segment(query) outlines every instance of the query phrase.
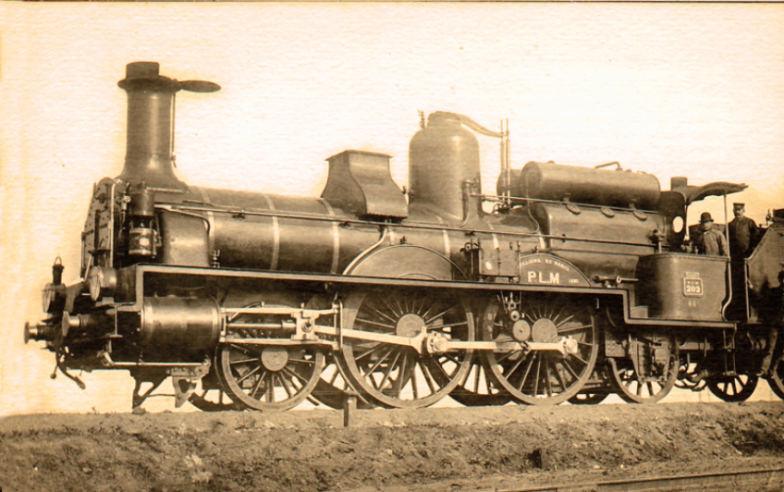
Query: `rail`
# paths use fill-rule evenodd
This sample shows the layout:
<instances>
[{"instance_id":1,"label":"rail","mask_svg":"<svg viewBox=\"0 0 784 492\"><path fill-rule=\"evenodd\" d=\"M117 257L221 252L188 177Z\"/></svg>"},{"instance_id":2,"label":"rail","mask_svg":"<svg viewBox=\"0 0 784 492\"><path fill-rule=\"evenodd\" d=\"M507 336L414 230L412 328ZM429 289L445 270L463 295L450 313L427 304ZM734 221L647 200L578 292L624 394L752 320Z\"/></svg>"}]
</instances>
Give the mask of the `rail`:
<instances>
[{"instance_id":1,"label":"rail","mask_svg":"<svg viewBox=\"0 0 784 492\"><path fill-rule=\"evenodd\" d=\"M760 470L727 472L712 474L702 474L683 476L670 476L590 483L575 485L552 486L498 490L498 492L605 492L650 491L654 492L673 491L779 491L784 490L784 467Z\"/></svg>"}]
</instances>

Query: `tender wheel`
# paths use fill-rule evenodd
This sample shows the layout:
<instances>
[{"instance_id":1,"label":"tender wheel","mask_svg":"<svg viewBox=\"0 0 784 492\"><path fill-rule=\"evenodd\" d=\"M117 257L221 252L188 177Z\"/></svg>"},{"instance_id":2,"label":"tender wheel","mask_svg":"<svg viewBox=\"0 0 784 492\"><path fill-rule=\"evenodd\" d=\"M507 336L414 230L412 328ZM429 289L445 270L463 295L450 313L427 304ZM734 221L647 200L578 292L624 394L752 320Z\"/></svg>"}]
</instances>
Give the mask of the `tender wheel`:
<instances>
[{"instance_id":1,"label":"tender wheel","mask_svg":"<svg viewBox=\"0 0 784 492\"><path fill-rule=\"evenodd\" d=\"M590 378L594 370L599 351L599 334L592 305L585 300L559 296L546 296L526 299L523 294L506 294L497 296L487 305L482 319L481 336L484 341L550 343L567 341L574 349L564 354L555 350L517 351L483 351L481 355L487 370L497 385L505 390L515 399L524 403L536 405L552 405L561 403L576 395Z\"/></svg>"},{"instance_id":2,"label":"tender wheel","mask_svg":"<svg viewBox=\"0 0 784 492\"><path fill-rule=\"evenodd\" d=\"M339 363L353 386L369 401L388 408L417 408L432 405L446 396L464 379L471 365L471 350L449 351L442 353L417 352L414 348L391 343L366 341L344 337ZM414 292L406 293L398 291L394 292L353 294L344 304L345 312L344 326L350 329L409 338L425 335L437 336L440 340L459 341L474 341L473 315L467 304L457 297L440 293L436 295Z\"/></svg>"},{"instance_id":3,"label":"tender wheel","mask_svg":"<svg viewBox=\"0 0 784 492\"><path fill-rule=\"evenodd\" d=\"M234 401L252 409L266 411L277 411L291 409L306 399L319 382L324 363L324 356L322 352L312 347L295 347L280 345L249 345L230 342L220 348L219 356L221 377L226 385L226 390Z\"/></svg>"},{"instance_id":4,"label":"tender wheel","mask_svg":"<svg viewBox=\"0 0 784 492\"><path fill-rule=\"evenodd\" d=\"M501 406L511 401L509 394L495 384L478 357L474 357L471 367L463 383L459 385L450 393L450 397L457 402L469 407L476 406Z\"/></svg>"},{"instance_id":5,"label":"tender wheel","mask_svg":"<svg viewBox=\"0 0 784 492\"><path fill-rule=\"evenodd\" d=\"M633 339L627 349L627 353L631 355L626 358L610 358L612 380L619 396L629 403L654 404L662 399L670 392L678 378L680 362L678 347L673 337L664 336L650 339Z\"/></svg>"},{"instance_id":6,"label":"tender wheel","mask_svg":"<svg viewBox=\"0 0 784 492\"><path fill-rule=\"evenodd\" d=\"M684 356L681 356L678 378L674 385L674 387L695 392L702 392L707 386L707 382L705 378L698 378L696 383L691 380L701 371L700 364L692 362L688 355Z\"/></svg>"},{"instance_id":7,"label":"tender wheel","mask_svg":"<svg viewBox=\"0 0 784 492\"><path fill-rule=\"evenodd\" d=\"M737 375L733 376L719 376L714 378L710 378L707 382L707 386L711 393L726 402L739 402L746 401L754 392L758 383L758 377L751 375Z\"/></svg>"},{"instance_id":8,"label":"tender wheel","mask_svg":"<svg viewBox=\"0 0 784 492\"><path fill-rule=\"evenodd\" d=\"M199 394L195 392L189 397L189 402L195 407L204 412L212 412L238 410L238 406L234 403L222 389L208 389Z\"/></svg>"}]
</instances>

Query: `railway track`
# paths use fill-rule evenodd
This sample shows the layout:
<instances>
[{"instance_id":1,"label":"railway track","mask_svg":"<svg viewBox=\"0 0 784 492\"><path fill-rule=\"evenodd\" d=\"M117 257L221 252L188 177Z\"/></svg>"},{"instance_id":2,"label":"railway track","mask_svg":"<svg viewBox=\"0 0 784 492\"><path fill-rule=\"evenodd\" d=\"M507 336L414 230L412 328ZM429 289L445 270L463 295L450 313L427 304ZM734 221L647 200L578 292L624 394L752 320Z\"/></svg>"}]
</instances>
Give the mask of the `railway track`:
<instances>
[{"instance_id":1,"label":"railway track","mask_svg":"<svg viewBox=\"0 0 784 492\"><path fill-rule=\"evenodd\" d=\"M682 491L728 491L751 492L777 492L784 491L784 468L774 468L761 470L729 472L712 474L702 474L683 476L674 476L608 481L575 485L564 485L500 490L496 492L624 492L653 491L657 492Z\"/></svg>"}]
</instances>

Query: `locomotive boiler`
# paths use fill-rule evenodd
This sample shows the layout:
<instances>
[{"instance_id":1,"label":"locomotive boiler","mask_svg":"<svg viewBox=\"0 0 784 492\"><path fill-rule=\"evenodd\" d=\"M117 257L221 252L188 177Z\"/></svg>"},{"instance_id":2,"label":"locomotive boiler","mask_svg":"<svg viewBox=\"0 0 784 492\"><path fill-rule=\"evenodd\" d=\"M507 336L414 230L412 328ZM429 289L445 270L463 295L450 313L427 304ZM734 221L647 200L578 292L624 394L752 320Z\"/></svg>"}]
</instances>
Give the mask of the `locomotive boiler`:
<instances>
[{"instance_id":1,"label":"locomotive boiler","mask_svg":"<svg viewBox=\"0 0 784 492\"><path fill-rule=\"evenodd\" d=\"M706 387L726 401L747 399L757 384L761 358L768 355L774 362L766 376L775 393L784 398L782 349L772 334L781 322L784 210L777 210L750 258L737 258L689 254L686 242L689 206L708 196L723 196L744 190L746 185L721 182L692 187L685 178L674 178L665 192L653 175L623 170L618 163L592 168L533 162L515 170L509 160L509 130L491 131L462 115L437 111L423 119L409 146L409 191L392 181L387 154L350 149L328 158L329 176L321 197L294 197L193 186L178 180L173 165L174 102L177 91L213 92L221 88L212 82L176 80L160 75L157 62L130 63L119 85L129 100L125 167L117 178L104 178L95 185L83 232L79 282L65 286L59 259L43 292L44 322L25 326L25 340L45 341L62 373L82 384L69 370L129 370L136 383L132 405L137 406L170 377L178 407L188 400L203 410L238 408L284 411L306 400L340 408L345 393L358 395L362 405L391 408L428 406L448 396L466 405L500 404L513 401L530 404L597 403L613 392L630 402L651 403L661 399L676 385L697 391ZM494 195L482 194L478 134L501 139L501 171Z\"/></svg>"}]
</instances>

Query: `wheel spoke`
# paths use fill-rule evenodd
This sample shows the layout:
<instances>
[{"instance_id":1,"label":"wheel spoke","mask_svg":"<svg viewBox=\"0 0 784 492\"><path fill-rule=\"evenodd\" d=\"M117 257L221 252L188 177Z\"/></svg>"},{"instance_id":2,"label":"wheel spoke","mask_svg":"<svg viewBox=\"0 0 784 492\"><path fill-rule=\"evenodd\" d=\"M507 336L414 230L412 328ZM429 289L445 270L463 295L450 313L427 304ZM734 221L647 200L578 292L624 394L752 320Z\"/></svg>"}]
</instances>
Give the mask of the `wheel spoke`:
<instances>
[{"instance_id":1,"label":"wheel spoke","mask_svg":"<svg viewBox=\"0 0 784 492\"><path fill-rule=\"evenodd\" d=\"M536 372L536 376L534 382L534 386L533 395L535 398L538 394L538 389L540 378L542 361L540 356L537 359Z\"/></svg>"},{"instance_id":2,"label":"wheel spoke","mask_svg":"<svg viewBox=\"0 0 784 492\"><path fill-rule=\"evenodd\" d=\"M544 358L543 362L544 366L544 375L546 386L546 391L547 397L552 397L553 393L551 382L550 371L550 363L548 359Z\"/></svg>"},{"instance_id":3,"label":"wheel spoke","mask_svg":"<svg viewBox=\"0 0 784 492\"><path fill-rule=\"evenodd\" d=\"M413 366L412 371L412 375L411 379L413 396L414 400L418 400L419 398L419 388L418 390L416 371L417 364L415 363Z\"/></svg>"},{"instance_id":4,"label":"wheel spoke","mask_svg":"<svg viewBox=\"0 0 784 492\"><path fill-rule=\"evenodd\" d=\"M283 373L288 374L291 378L292 385L295 381L299 381L306 382L307 380L306 378L294 371L286 367L284 367L282 371Z\"/></svg>"},{"instance_id":5,"label":"wheel spoke","mask_svg":"<svg viewBox=\"0 0 784 492\"><path fill-rule=\"evenodd\" d=\"M273 372L270 376L269 382L266 386L265 396L267 403L274 403L274 394L275 380L275 376Z\"/></svg>"},{"instance_id":6,"label":"wheel spoke","mask_svg":"<svg viewBox=\"0 0 784 492\"><path fill-rule=\"evenodd\" d=\"M372 321L372 320L357 318L357 322L363 323L375 326L386 328L391 330L395 330L395 326L393 325L386 324Z\"/></svg>"},{"instance_id":7,"label":"wheel spoke","mask_svg":"<svg viewBox=\"0 0 784 492\"><path fill-rule=\"evenodd\" d=\"M372 309L374 312L390 321L393 325L398 321L396 320L380 310L376 309Z\"/></svg>"},{"instance_id":8,"label":"wheel spoke","mask_svg":"<svg viewBox=\"0 0 784 492\"><path fill-rule=\"evenodd\" d=\"M393 314L394 316L398 318L402 317L402 313L395 310L393 306L390 305L390 304L385 297L382 301L386 306Z\"/></svg>"},{"instance_id":9,"label":"wheel spoke","mask_svg":"<svg viewBox=\"0 0 784 492\"><path fill-rule=\"evenodd\" d=\"M433 321L442 317L451 311L452 311L457 307L455 306L451 306L437 315L425 320L425 325L430 325Z\"/></svg>"},{"instance_id":10,"label":"wheel spoke","mask_svg":"<svg viewBox=\"0 0 784 492\"><path fill-rule=\"evenodd\" d=\"M289 382L283 375L279 375L279 378L286 393L289 399L290 398L296 393L296 391L289 387Z\"/></svg>"},{"instance_id":11,"label":"wheel spoke","mask_svg":"<svg viewBox=\"0 0 784 492\"><path fill-rule=\"evenodd\" d=\"M579 379L578 375L574 370L569 363L567 359L562 360L562 364L572 376L575 380Z\"/></svg>"},{"instance_id":12,"label":"wheel spoke","mask_svg":"<svg viewBox=\"0 0 784 492\"><path fill-rule=\"evenodd\" d=\"M373 348L367 351L361 355L355 358L356 361L360 361L359 360L385 348L388 348L388 346L380 344L378 344Z\"/></svg>"},{"instance_id":13,"label":"wheel spoke","mask_svg":"<svg viewBox=\"0 0 784 492\"><path fill-rule=\"evenodd\" d=\"M558 365L554 366L554 371L555 373L559 383L564 391L567 389L567 386L564 379L563 375L560 370L558 370Z\"/></svg>"},{"instance_id":14,"label":"wheel spoke","mask_svg":"<svg viewBox=\"0 0 784 492\"><path fill-rule=\"evenodd\" d=\"M582 363L583 365L588 366L589 364L588 362L583 359L578 355L574 354L571 354L570 356L575 359L576 359Z\"/></svg>"},{"instance_id":15,"label":"wheel spoke","mask_svg":"<svg viewBox=\"0 0 784 492\"><path fill-rule=\"evenodd\" d=\"M428 370L422 360L418 360L418 365L431 392L431 394L435 394L437 391L436 387L431 375L430 375Z\"/></svg>"},{"instance_id":16,"label":"wheel spoke","mask_svg":"<svg viewBox=\"0 0 784 492\"><path fill-rule=\"evenodd\" d=\"M252 358L242 359L236 360L232 360L231 363L233 365L251 362L258 361L258 357L254 357Z\"/></svg>"},{"instance_id":17,"label":"wheel spoke","mask_svg":"<svg viewBox=\"0 0 784 492\"><path fill-rule=\"evenodd\" d=\"M537 357L537 354L535 354L529 358L524 374L522 378L518 387L517 386L518 391L523 391L523 387L525 383L528 378L530 372Z\"/></svg>"},{"instance_id":18,"label":"wheel spoke","mask_svg":"<svg viewBox=\"0 0 784 492\"><path fill-rule=\"evenodd\" d=\"M577 326L568 328L560 329L558 330L558 334L569 333L577 331L586 331L591 329L593 327L590 325L580 325L582 326Z\"/></svg>"},{"instance_id":19,"label":"wheel spoke","mask_svg":"<svg viewBox=\"0 0 784 492\"><path fill-rule=\"evenodd\" d=\"M428 331L442 331L447 328L452 328L460 326L466 326L469 324L466 322L459 322L455 323L447 324L433 326L427 325Z\"/></svg>"},{"instance_id":20,"label":"wheel spoke","mask_svg":"<svg viewBox=\"0 0 784 492\"><path fill-rule=\"evenodd\" d=\"M505 376L509 379L510 379L512 375L526 359L534 360L532 359L535 357L527 357L521 356L515 364L510 370L504 372ZM529 362L529 367L530 365L530 360Z\"/></svg>"},{"instance_id":21,"label":"wheel spoke","mask_svg":"<svg viewBox=\"0 0 784 492\"><path fill-rule=\"evenodd\" d=\"M553 323L558 327L560 327L567 323L576 316L576 314L572 314L568 316L563 320L558 321L558 316L560 316L563 312L563 308L553 319Z\"/></svg>"},{"instance_id":22,"label":"wheel spoke","mask_svg":"<svg viewBox=\"0 0 784 492\"><path fill-rule=\"evenodd\" d=\"M255 369L250 370L243 376L239 379L237 381L238 383L242 383L244 381L249 377L257 372L261 369L260 365L253 368Z\"/></svg>"},{"instance_id":23,"label":"wheel spoke","mask_svg":"<svg viewBox=\"0 0 784 492\"><path fill-rule=\"evenodd\" d=\"M255 398L256 394L258 391L261 385L264 380L264 376L266 375L266 371L260 375L257 381L249 395L251 398Z\"/></svg>"},{"instance_id":24,"label":"wheel spoke","mask_svg":"<svg viewBox=\"0 0 784 492\"><path fill-rule=\"evenodd\" d=\"M442 354L442 357L450 361L459 366L461 362L457 357L450 354Z\"/></svg>"},{"instance_id":25,"label":"wheel spoke","mask_svg":"<svg viewBox=\"0 0 784 492\"><path fill-rule=\"evenodd\" d=\"M408 354L404 352L403 355L403 359L398 369L399 373L398 381L396 383L396 394L399 399L404 388L404 384L408 379Z\"/></svg>"},{"instance_id":26,"label":"wheel spoke","mask_svg":"<svg viewBox=\"0 0 784 492\"><path fill-rule=\"evenodd\" d=\"M399 350L398 350L393 361L388 367L386 371L383 376L381 383L378 385L378 389L383 390L384 385L388 380L391 373L394 369L397 362L401 354ZM398 377L402 379L402 374L398 373Z\"/></svg>"},{"instance_id":27,"label":"wheel spoke","mask_svg":"<svg viewBox=\"0 0 784 492\"><path fill-rule=\"evenodd\" d=\"M395 347L390 347L388 351L384 354L384 356L377 361L365 374L370 374L372 375L375 371L387 358L393 351ZM379 389L379 387L376 388Z\"/></svg>"}]
</instances>

